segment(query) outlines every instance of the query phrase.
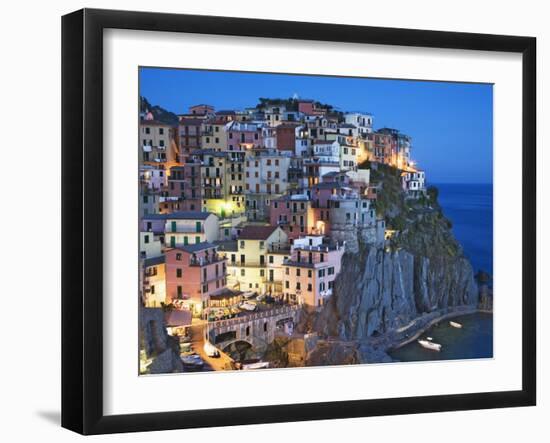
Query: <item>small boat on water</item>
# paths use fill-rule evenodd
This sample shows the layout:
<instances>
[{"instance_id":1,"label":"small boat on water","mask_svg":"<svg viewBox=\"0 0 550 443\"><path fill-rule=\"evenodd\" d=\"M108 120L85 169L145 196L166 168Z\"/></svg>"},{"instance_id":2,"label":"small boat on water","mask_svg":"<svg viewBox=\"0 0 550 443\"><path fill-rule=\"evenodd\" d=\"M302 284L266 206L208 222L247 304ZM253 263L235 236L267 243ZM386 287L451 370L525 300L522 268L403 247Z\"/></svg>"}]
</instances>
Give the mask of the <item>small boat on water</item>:
<instances>
[{"instance_id":1,"label":"small boat on water","mask_svg":"<svg viewBox=\"0 0 550 443\"><path fill-rule=\"evenodd\" d=\"M255 363L243 364L242 367L243 370L265 369L268 368L269 368L269 362L257 362Z\"/></svg>"},{"instance_id":2,"label":"small boat on water","mask_svg":"<svg viewBox=\"0 0 550 443\"><path fill-rule=\"evenodd\" d=\"M418 343L423 347L427 349L439 352L441 351L442 345L428 340L418 340Z\"/></svg>"},{"instance_id":3,"label":"small boat on water","mask_svg":"<svg viewBox=\"0 0 550 443\"><path fill-rule=\"evenodd\" d=\"M449 325L455 328L462 328L462 324L458 323L459 322L449 321Z\"/></svg>"}]
</instances>

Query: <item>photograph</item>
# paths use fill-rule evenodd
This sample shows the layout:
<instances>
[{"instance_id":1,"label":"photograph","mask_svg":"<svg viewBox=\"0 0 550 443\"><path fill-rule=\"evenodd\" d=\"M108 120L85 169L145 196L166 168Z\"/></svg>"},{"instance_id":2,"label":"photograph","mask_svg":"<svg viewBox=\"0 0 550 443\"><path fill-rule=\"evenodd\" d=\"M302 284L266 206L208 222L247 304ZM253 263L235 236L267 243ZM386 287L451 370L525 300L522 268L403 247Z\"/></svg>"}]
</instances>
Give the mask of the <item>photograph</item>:
<instances>
[{"instance_id":1,"label":"photograph","mask_svg":"<svg viewBox=\"0 0 550 443\"><path fill-rule=\"evenodd\" d=\"M493 359L493 84L405 79L352 77L288 73L231 71L139 66L138 123L138 169L134 172L139 193L139 230L137 314L139 318L139 375L379 364L448 360Z\"/></svg>"}]
</instances>

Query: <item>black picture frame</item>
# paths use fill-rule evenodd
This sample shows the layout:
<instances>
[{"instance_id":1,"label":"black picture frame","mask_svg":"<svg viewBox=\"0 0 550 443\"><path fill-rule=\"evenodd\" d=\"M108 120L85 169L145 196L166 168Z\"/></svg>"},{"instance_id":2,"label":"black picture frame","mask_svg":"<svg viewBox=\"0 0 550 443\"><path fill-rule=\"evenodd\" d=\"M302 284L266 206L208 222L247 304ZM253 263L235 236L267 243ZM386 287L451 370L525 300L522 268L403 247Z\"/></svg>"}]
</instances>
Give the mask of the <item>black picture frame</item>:
<instances>
[{"instance_id":1,"label":"black picture frame","mask_svg":"<svg viewBox=\"0 0 550 443\"><path fill-rule=\"evenodd\" d=\"M95 434L310 420L524 406L536 405L536 397L536 38L402 29L203 16L85 9L63 16L62 21L62 410L62 426L83 434ZM103 31L107 28L324 41L507 52L522 54L523 73L522 124L523 243L522 272L522 390L512 391L298 404L106 416L103 412L103 351L102 334L103 320L102 281L103 251L102 246L103 138Z\"/></svg>"}]
</instances>

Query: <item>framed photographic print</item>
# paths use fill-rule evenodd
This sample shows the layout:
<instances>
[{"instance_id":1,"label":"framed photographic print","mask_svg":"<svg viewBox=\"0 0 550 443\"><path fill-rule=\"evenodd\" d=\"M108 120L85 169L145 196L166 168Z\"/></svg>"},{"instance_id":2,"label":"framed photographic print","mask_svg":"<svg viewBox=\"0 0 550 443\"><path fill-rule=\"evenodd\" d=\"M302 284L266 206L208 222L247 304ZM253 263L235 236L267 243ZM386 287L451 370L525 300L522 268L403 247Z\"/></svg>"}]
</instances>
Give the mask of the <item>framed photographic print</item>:
<instances>
[{"instance_id":1,"label":"framed photographic print","mask_svg":"<svg viewBox=\"0 0 550 443\"><path fill-rule=\"evenodd\" d=\"M84 434L124 432L535 405L536 395L536 319L535 38L231 18L85 9L62 17L63 199L62 426Z\"/></svg>"}]
</instances>

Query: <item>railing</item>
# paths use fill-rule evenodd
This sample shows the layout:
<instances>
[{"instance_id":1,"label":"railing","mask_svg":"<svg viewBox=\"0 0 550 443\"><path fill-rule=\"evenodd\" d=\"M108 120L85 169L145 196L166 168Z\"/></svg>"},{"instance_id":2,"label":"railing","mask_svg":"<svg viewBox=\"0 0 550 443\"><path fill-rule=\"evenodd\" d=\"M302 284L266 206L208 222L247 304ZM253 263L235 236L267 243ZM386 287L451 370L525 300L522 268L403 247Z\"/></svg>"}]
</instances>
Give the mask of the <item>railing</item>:
<instances>
[{"instance_id":1,"label":"railing","mask_svg":"<svg viewBox=\"0 0 550 443\"><path fill-rule=\"evenodd\" d=\"M197 232L196 227L176 227L175 231L171 226L167 229L165 229L166 234L173 233L177 233L190 234L194 233L195 234L199 234L204 233L203 229L201 227L201 230Z\"/></svg>"},{"instance_id":2,"label":"railing","mask_svg":"<svg viewBox=\"0 0 550 443\"><path fill-rule=\"evenodd\" d=\"M292 314L295 310L296 311L300 309L299 305L284 306L286 307L276 308L256 313L249 314L241 317L237 317L230 319L214 321L215 322L209 322L209 324L216 328L232 326L245 323L256 320L267 318Z\"/></svg>"},{"instance_id":3,"label":"railing","mask_svg":"<svg viewBox=\"0 0 550 443\"><path fill-rule=\"evenodd\" d=\"M190 259L189 265L192 266L204 266L206 265L218 263L227 260L219 255L215 255L217 256L206 258L202 258L204 257L194 259Z\"/></svg>"}]
</instances>

